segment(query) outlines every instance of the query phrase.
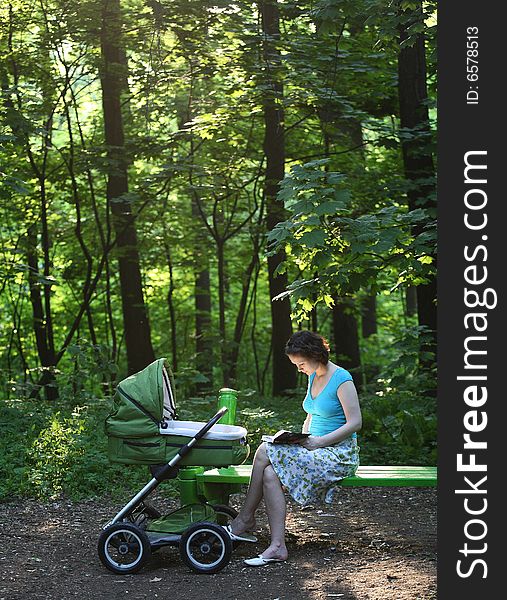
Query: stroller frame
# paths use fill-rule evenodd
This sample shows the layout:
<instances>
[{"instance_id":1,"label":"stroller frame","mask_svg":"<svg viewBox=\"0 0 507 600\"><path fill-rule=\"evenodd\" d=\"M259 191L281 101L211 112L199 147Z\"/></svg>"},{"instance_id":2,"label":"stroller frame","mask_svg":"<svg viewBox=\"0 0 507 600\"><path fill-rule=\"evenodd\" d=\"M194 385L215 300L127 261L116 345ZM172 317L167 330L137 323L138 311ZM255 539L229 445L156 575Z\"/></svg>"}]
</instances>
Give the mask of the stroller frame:
<instances>
[{"instance_id":1,"label":"stroller frame","mask_svg":"<svg viewBox=\"0 0 507 600\"><path fill-rule=\"evenodd\" d=\"M98 541L98 552L101 562L111 571L122 574L137 572L149 559L152 552L163 546L179 546L181 558L193 570L200 573L216 573L228 564L232 555L233 545L230 535L223 526L236 515L236 511L227 505L211 505L205 498L203 503L196 492L195 474L204 472L204 467L185 467L181 469L180 480L182 490L180 507L164 516L143 501L164 481L176 477L179 471L178 463L191 451L193 446L228 412L228 407L222 407L176 454L169 462L161 466L150 467L153 477L104 527Z\"/></svg>"}]
</instances>

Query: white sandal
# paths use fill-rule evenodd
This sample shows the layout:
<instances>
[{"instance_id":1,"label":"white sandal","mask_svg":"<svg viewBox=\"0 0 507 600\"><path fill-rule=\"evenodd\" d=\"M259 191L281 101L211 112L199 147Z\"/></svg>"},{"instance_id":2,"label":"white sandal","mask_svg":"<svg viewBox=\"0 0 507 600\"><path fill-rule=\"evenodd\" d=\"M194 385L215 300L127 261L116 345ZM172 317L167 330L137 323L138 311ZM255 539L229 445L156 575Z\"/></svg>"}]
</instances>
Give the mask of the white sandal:
<instances>
[{"instance_id":1,"label":"white sandal","mask_svg":"<svg viewBox=\"0 0 507 600\"><path fill-rule=\"evenodd\" d=\"M266 558L259 554L257 557L250 559L243 560L246 565L255 567L264 566L271 563L280 562L285 562L287 559L271 558Z\"/></svg>"},{"instance_id":2,"label":"white sandal","mask_svg":"<svg viewBox=\"0 0 507 600\"><path fill-rule=\"evenodd\" d=\"M240 541L256 543L259 540L255 536L246 532L239 534L234 534L231 529L230 524L223 527L230 537L232 541Z\"/></svg>"}]
</instances>

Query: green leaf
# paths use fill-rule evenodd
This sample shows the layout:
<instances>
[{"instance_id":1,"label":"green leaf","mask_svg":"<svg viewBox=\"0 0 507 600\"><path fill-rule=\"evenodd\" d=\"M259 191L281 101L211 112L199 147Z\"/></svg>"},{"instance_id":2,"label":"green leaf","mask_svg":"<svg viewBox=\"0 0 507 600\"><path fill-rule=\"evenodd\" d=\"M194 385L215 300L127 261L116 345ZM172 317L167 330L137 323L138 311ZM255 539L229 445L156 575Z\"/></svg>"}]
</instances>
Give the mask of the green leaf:
<instances>
[{"instance_id":1,"label":"green leaf","mask_svg":"<svg viewBox=\"0 0 507 600\"><path fill-rule=\"evenodd\" d=\"M302 235L299 241L306 247L311 248L321 247L325 244L326 236L323 230L313 230L312 231L306 232Z\"/></svg>"},{"instance_id":2,"label":"green leaf","mask_svg":"<svg viewBox=\"0 0 507 600\"><path fill-rule=\"evenodd\" d=\"M321 216L324 215L334 215L338 213L340 209L344 208L344 203L333 200L329 200L324 202L315 208L316 214Z\"/></svg>"}]
</instances>

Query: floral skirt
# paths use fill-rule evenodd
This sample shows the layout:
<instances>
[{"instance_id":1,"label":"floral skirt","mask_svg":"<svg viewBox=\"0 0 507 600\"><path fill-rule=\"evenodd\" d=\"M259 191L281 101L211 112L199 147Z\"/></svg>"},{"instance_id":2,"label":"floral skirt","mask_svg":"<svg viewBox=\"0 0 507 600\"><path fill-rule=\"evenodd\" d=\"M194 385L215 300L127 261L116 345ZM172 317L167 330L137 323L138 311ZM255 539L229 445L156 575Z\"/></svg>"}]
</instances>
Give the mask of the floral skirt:
<instances>
[{"instance_id":1,"label":"floral skirt","mask_svg":"<svg viewBox=\"0 0 507 600\"><path fill-rule=\"evenodd\" d=\"M311 451L297 444L278 444L266 443L266 452L273 468L283 485L294 500L303 505L326 503L332 502L340 480L355 473L359 465L359 448L355 437L350 437L340 443Z\"/></svg>"}]
</instances>

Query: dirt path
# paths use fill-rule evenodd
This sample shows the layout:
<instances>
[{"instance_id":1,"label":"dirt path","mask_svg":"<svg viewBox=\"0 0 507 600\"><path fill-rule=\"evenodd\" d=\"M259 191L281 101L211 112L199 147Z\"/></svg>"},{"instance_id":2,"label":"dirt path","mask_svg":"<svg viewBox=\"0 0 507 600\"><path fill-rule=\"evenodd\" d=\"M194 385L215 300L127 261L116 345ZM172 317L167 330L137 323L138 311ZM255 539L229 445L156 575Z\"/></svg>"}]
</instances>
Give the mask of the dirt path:
<instances>
[{"instance_id":1,"label":"dirt path","mask_svg":"<svg viewBox=\"0 0 507 600\"><path fill-rule=\"evenodd\" d=\"M244 566L243 560L262 551L267 543L268 530L263 511L259 511L259 544L242 545L235 551L230 564L216 575L196 575L183 564L176 549L166 547L153 555L148 565L139 574L122 576L112 574L103 567L97 558L96 547L101 525L109 520L121 506L106 500L75 503L61 501L41 505L33 501L0 503L0 600L132 599L158 598L172 600L321 600L337 598L341 600L432 600L436 598L436 490L426 489L344 488L337 503L317 510L303 510L295 505L289 504L288 531L289 562L256 569ZM159 509L168 509L175 504L158 495L153 502Z\"/></svg>"}]
</instances>

